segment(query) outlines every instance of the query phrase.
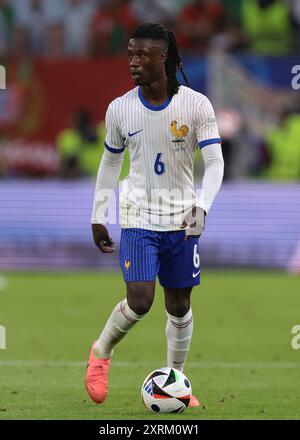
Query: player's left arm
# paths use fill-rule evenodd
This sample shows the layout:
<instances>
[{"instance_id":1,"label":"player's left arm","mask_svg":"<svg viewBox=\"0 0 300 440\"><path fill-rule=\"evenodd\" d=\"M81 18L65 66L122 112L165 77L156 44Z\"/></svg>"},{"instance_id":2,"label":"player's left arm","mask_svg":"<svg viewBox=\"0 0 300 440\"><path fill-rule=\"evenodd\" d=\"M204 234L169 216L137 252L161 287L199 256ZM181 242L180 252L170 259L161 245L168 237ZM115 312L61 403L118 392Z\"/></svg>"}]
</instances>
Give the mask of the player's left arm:
<instances>
[{"instance_id":1,"label":"player's left arm","mask_svg":"<svg viewBox=\"0 0 300 440\"><path fill-rule=\"evenodd\" d=\"M196 202L196 204L190 212L185 217L181 227L182 229L186 227L186 240L191 236L200 237L205 227L205 217L209 210L221 186L224 172L224 164L221 146L220 142L215 144L208 145L202 149L202 155L205 169L202 184L202 189L200 198Z\"/></svg>"},{"instance_id":2,"label":"player's left arm","mask_svg":"<svg viewBox=\"0 0 300 440\"><path fill-rule=\"evenodd\" d=\"M202 189L200 198L196 202L195 206L191 210L185 217L180 227L186 228L186 240L191 236L200 237L205 227L205 218L210 209L215 198L221 186L224 172L224 162L222 153L221 142L216 122L214 111L210 102L205 96L198 109L199 121L196 127L196 133L198 145L201 150L204 163L204 174L202 182Z\"/></svg>"}]
</instances>

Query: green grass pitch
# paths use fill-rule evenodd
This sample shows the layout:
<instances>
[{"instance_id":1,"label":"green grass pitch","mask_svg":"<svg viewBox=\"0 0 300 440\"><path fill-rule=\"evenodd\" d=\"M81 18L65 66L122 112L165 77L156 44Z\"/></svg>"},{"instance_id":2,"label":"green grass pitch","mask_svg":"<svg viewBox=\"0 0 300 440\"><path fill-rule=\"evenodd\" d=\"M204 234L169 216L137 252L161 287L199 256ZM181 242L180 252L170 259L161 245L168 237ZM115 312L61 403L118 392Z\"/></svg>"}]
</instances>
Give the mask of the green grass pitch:
<instances>
[{"instance_id":1,"label":"green grass pitch","mask_svg":"<svg viewBox=\"0 0 300 440\"><path fill-rule=\"evenodd\" d=\"M104 405L99 406L90 401L84 387L85 365L90 344L98 335L115 304L124 296L124 285L120 273L5 273L6 288L2 279L0 293L0 324L6 328L6 350L0 350L0 419L157 419L184 420L205 419L299 419L300 379L300 350L293 350L291 344L293 326L300 323L300 279L281 272L238 271L228 270L202 270L202 285L194 289L192 296L194 320L194 333L185 373L190 378L194 392L204 407L187 409L183 414L157 415L147 412L140 399L140 387L147 374L152 370L166 365L165 315L162 289L157 285L155 301L150 312L115 349L110 374L110 384L108 398Z\"/></svg>"}]
</instances>

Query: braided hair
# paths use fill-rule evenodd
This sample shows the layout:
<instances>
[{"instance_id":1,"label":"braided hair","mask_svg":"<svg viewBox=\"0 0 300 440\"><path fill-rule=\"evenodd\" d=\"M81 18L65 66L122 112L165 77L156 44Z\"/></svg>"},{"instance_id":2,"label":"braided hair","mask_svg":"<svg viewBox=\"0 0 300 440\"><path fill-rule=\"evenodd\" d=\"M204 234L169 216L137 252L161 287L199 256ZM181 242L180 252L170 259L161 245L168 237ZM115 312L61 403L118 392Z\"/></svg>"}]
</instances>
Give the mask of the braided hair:
<instances>
[{"instance_id":1,"label":"braided hair","mask_svg":"<svg viewBox=\"0 0 300 440\"><path fill-rule=\"evenodd\" d=\"M167 43L168 51L167 59L165 63L165 69L168 80L168 95L170 98L174 95L178 93L179 88L180 84L177 79L176 72L177 74L177 68L181 73L187 86L189 87L188 81L184 72L182 62L177 43L176 39L172 31L168 30L164 25L153 23L147 23L138 26L132 33L131 38L140 38L158 40L163 40Z\"/></svg>"}]
</instances>

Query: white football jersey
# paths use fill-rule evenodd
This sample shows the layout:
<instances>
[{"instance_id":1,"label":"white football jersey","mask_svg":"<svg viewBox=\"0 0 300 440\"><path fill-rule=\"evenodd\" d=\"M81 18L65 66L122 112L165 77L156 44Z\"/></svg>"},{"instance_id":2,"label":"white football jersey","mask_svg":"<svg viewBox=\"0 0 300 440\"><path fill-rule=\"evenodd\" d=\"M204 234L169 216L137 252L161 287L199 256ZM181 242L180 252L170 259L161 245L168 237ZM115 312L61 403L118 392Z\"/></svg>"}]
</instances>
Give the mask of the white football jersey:
<instances>
[{"instance_id":1,"label":"white football jersey","mask_svg":"<svg viewBox=\"0 0 300 440\"><path fill-rule=\"evenodd\" d=\"M184 216L195 204L195 195L193 175L193 166L194 154L197 147L203 148L207 145L221 142L212 105L206 96L187 87L181 85L178 93L158 106L153 106L145 100L140 87L136 87L127 93L111 102L106 112L106 138L105 145L108 150L114 153L121 153L127 147L130 154L130 173L124 181L120 197L120 223L123 228L135 227L161 231L179 230Z\"/></svg>"}]
</instances>

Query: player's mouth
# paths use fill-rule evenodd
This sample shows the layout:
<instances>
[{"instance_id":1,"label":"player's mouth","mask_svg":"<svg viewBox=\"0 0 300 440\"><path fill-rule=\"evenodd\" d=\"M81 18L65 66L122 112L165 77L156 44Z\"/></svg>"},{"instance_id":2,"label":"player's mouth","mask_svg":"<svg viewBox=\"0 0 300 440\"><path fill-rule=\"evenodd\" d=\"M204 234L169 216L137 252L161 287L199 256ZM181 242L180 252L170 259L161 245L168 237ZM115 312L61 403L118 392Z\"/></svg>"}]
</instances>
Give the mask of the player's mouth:
<instances>
[{"instance_id":1,"label":"player's mouth","mask_svg":"<svg viewBox=\"0 0 300 440\"><path fill-rule=\"evenodd\" d=\"M131 72L131 76L134 81L137 81L141 79L141 74L138 72L133 72L135 71Z\"/></svg>"}]
</instances>

